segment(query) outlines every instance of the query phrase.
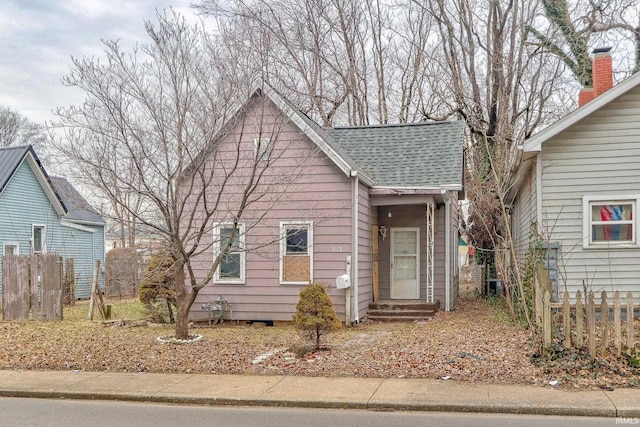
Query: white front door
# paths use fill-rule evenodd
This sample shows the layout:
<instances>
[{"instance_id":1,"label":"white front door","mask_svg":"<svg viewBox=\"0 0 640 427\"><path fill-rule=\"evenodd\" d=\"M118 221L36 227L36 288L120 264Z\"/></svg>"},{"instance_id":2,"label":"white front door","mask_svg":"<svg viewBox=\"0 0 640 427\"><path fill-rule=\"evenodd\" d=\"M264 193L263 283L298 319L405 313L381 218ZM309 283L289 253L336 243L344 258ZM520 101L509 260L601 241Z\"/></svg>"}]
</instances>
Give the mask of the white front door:
<instances>
[{"instance_id":1,"label":"white front door","mask_svg":"<svg viewBox=\"0 0 640 427\"><path fill-rule=\"evenodd\" d=\"M419 299L420 288L419 287L419 228L391 228L391 274L390 295L392 299Z\"/></svg>"}]
</instances>

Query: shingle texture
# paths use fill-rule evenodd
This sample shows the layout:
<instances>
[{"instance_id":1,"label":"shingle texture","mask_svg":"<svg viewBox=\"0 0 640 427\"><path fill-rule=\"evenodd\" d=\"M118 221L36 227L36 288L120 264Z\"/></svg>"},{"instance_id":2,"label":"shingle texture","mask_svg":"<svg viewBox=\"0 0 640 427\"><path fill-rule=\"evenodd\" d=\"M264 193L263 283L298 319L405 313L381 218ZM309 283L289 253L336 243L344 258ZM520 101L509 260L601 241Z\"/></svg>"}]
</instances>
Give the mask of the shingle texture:
<instances>
[{"instance_id":1,"label":"shingle texture","mask_svg":"<svg viewBox=\"0 0 640 427\"><path fill-rule=\"evenodd\" d=\"M76 188L63 177L50 177L51 182L56 192L59 196L67 209L66 219L73 221L100 224L105 224L104 219L96 212L76 189Z\"/></svg>"},{"instance_id":2,"label":"shingle texture","mask_svg":"<svg viewBox=\"0 0 640 427\"><path fill-rule=\"evenodd\" d=\"M280 99L292 113L300 117L305 124L320 137L346 162L354 169L371 178L376 186L413 188L420 187L440 187L446 185L463 186L463 157L464 123L460 121L349 127L323 128L296 107L285 97L270 86L272 93Z\"/></svg>"},{"instance_id":3,"label":"shingle texture","mask_svg":"<svg viewBox=\"0 0 640 427\"><path fill-rule=\"evenodd\" d=\"M463 170L463 122L437 122L395 125L333 128L329 131L331 142L339 152L344 152L349 159L354 162L356 167L365 171L373 178L378 186L403 187L436 187L444 185L461 185Z\"/></svg>"},{"instance_id":4,"label":"shingle texture","mask_svg":"<svg viewBox=\"0 0 640 427\"><path fill-rule=\"evenodd\" d=\"M30 146L18 146L14 147L8 147L0 148L0 193L3 190L26 154L30 150Z\"/></svg>"}]
</instances>

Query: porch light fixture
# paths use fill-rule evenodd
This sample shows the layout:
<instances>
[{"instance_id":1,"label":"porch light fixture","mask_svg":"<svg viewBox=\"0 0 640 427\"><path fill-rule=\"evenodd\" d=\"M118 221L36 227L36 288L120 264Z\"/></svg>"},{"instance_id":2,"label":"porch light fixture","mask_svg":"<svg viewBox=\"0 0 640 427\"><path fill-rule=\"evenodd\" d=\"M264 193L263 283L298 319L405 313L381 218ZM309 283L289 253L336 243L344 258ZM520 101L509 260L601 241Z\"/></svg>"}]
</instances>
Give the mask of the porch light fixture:
<instances>
[{"instance_id":1,"label":"porch light fixture","mask_svg":"<svg viewBox=\"0 0 640 427\"><path fill-rule=\"evenodd\" d=\"M384 241L387 235L387 230L385 226L380 226L378 230L379 231L379 235L381 236L383 241Z\"/></svg>"}]
</instances>

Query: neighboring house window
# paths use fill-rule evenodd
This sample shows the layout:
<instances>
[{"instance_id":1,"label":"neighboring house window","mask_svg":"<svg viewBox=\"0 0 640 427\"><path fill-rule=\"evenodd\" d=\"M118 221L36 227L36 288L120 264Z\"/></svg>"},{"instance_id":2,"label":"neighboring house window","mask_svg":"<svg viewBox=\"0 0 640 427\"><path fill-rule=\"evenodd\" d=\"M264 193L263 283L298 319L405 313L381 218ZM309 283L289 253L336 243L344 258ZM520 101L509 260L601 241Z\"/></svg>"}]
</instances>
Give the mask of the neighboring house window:
<instances>
[{"instance_id":1,"label":"neighboring house window","mask_svg":"<svg viewBox=\"0 0 640 427\"><path fill-rule=\"evenodd\" d=\"M230 283L243 284L245 281L245 263L244 238L244 224L237 224L234 234L234 224L218 224L214 230L214 258L227 249L230 241L233 237L233 239L227 253L222 259L216 271L215 280L218 283Z\"/></svg>"},{"instance_id":2,"label":"neighboring house window","mask_svg":"<svg viewBox=\"0 0 640 427\"><path fill-rule=\"evenodd\" d=\"M258 161L268 161L270 156L271 148L271 138L257 137L254 140L254 145L256 157Z\"/></svg>"},{"instance_id":3,"label":"neighboring house window","mask_svg":"<svg viewBox=\"0 0 640 427\"><path fill-rule=\"evenodd\" d=\"M3 251L3 255L19 255L19 243L15 242L5 242L4 245Z\"/></svg>"},{"instance_id":4,"label":"neighboring house window","mask_svg":"<svg viewBox=\"0 0 640 427\"><path fill-rule=\"evenodd\" d=\"M32 225L32 253L42 253L46 252L46 246L45 242L46 232L46 226L42 225Z\"/></svg>"},{"instance_id":5,"label":"neighboring house window","mask_svg":"<svg viewBox=\"0 0 640 427\"><path fill-rule=\"evenodd\" d=\"M639 199L635 197L631 198L620 197L614 198L610 198L590 196L583 197L583 208L584 222L583 226L584 242L584 246L590 246L595 247L601 245L605 245L609 246L616 245L622 246L629 245L637 245L637 228L635 220L636 216L636 211Z\"/></svg>"},{"instance_id":6,"label":"neighboring house window","mask_svg":"<svg viewBox=\"0 0 640 427\"><path fill-rule=\"evenodd\" d=\"M283 222L281 225L281 252L280 281L284 284L310 284L313 280L313 228L311 222Z\"/></svg>"}]
</instances>

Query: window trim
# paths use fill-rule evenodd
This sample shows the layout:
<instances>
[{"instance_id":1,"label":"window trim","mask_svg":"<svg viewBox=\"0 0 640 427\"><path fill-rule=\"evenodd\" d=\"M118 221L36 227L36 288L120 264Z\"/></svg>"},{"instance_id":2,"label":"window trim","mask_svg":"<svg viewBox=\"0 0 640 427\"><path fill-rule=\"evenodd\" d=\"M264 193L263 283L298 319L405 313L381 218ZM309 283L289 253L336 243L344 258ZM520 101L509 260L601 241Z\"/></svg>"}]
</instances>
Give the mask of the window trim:
<instances>
[{"instance_id":1,"label":"window trim","mask_svg":"<svg viewBox=\"0 0 640 427\"><path fill-rule=\"evenodd\" d=\"M584 249L616 248L640 248L640 228L638 222L638 218L640 203L640 194L635 194L631 195L614 195L603 196L597 195L586 195L582 197L582 212L583 216L582 235L582 245ZM633 211L632 225L633 241L622 241L618 242L612 241L600 241L596 242L592 241L592 231L591 208L594 203L601 204L610 204L614 203L621 204L631 204Z\"/></svg>"},{"instance_id":2,"label":"window trim","mask_svg":"<svg viewBox=\"0 0 640 427\"><path fill-rule=\"evenodd\" d=\"M245 238L245 227L244 223L237 223L236 225L239 230L239 234L237 237L238 246L242 249L238 251L229 252L229 254L238 253L240 254L240 278L235 278L220 278L220 270L221 264L218 265L214 274L213 280L215 284L229 284L244 285L246 282L246 261ZM225 222L221 223L216 223L213 229L213 255L212 262L215 260L220 252L219 248L220 238L220 230L223 228L231 228L235 224L232 222Z\"/></svg>"},{"instance_id":3,"label":"window trim","mask_svg":"<svg viewBox=\"0 0 640 427\"><path fill-rule=\"evenodd\" d=\"M19 256L20 254L20 247L19 242L9 241L3 243L3 256L6 255L6 248L9 246L15 247L15 251L14 255Z\"/></svg>"},{"instance_id":4,"label":"window trim","mask_svg":"<svg viewBox=\"0 0 640 427\"><path fill-rule=\"evenodd\" d=\"M313 221L280 221L280 242L279 271L279 283L282 285L308 285L313 282L314 264L314 260L313 225ZM309 281L284 281L284 260L285 256L299 256L297 255L286 255L287 246L286 237L286 229L295 227L307 229L308 250L304 256L309 256Z\"/></svg>"},{"instance_id":5,"label":"window trim","mask_svg":"<svg viewBox=\"0 0 640 427\"><path fill-rule=\"evenodd\" d=\"M254 154L256 157L258 162L268 162L270 159L270 155L272 148L272 142L271 138L267 137L254 137ZM260 146L260 151L259 148L259 144Z\"/></svg>"},{"instance_id":6,"label":"window trim","mask_svg":"<svg viewBox=\"0 0 640 427\"><path fill-rule=\"evenodd\" d=\"M31 245L31 254L39 253L43 254L47 252L46 237L46 231L47 227L46 224L32 224ZM41 251L35 251L35 228L42 228L41 237Z\"/></svg>"}]
</instances>

